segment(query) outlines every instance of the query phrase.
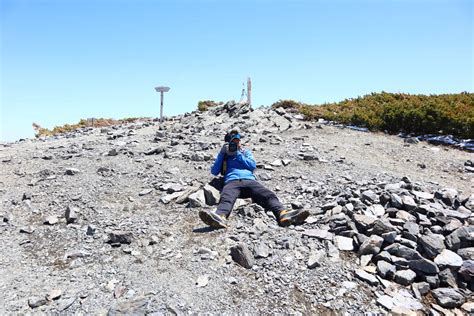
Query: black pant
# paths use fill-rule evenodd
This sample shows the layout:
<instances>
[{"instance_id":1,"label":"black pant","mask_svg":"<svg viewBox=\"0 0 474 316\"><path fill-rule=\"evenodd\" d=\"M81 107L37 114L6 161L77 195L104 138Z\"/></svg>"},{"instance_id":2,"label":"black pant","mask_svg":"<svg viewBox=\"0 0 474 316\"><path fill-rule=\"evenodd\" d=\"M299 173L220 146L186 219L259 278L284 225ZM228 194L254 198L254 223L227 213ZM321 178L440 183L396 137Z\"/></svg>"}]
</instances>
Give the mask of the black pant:
<instances>
[{"instance_id":1,"label":"black pant","mask_svg":"<svg viewBox=\"0 0 474 316\"><path fill-rule=\"evenodd\" d=\"M228 216L231 212L234 204L237 198L252 198L253 202L256 203L266 209L271 211L278 217L279 212L283 210L283 206L274 193L255 180L233 180L225 185L221 193L219 204L217 208L217 214Z\"/></svg>"}]
</instances>

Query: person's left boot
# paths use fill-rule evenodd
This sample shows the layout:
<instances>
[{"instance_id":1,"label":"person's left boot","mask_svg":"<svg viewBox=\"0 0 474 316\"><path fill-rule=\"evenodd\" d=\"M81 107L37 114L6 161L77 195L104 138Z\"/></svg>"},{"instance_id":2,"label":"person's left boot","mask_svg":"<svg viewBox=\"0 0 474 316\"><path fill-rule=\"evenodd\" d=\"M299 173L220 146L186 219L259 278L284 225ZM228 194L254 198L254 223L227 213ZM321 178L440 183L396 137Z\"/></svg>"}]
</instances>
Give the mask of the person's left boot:
<instances>
[{"instance_id":1,"label":"person's left boot","mask_svg":"<svg viewBox=\"0 0 474 316\"><path fill-rule=\"evenodd\" d=\"M279 225L285 227L292 225L299 225L303 223L309 215L309 211L305 210L292 210L290 211L286 210L282 210L279 214L278 219Z\"/></svg>"},{"instance_id":2,"label":"person's left boot","mask_svg":"<svg viewBox=\"0 0 474 316\"><path fill-rule=\"evenodd\" d=\"M219 215L212 211L200 211L199 214L200 219L206 224L211 227L219 229L220 228L226 228L227 226L227 221L225 216L223 215Z\"/></svg>"}]
</instances>

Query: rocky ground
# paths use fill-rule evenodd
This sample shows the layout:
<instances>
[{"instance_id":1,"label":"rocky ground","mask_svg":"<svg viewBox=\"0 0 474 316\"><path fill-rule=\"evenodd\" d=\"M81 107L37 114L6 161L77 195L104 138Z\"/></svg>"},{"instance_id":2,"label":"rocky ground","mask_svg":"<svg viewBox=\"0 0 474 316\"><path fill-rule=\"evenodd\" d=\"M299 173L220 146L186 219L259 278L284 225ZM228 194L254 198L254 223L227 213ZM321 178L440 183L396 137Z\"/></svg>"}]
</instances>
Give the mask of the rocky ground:
<instances>
[{"instance_id":1,"label":"rocky ground","mask_svg":"<svg viewBox=\"0 0 474 316\"><path fill-rule=\"evenodd\" d=\"M361 132L319 122L305 122L299 114L265 108L253 110L247 106L229 103L204 113L195 112L168 119L163 123L148 121L106 128L87 128L66 135L0 145L0 251L0 313L84 313L116 315L122 313L184 314L189 313L242 313L349 314L374 313L452 315L473 313L474 241L474 172L471 153L387 135ZM277 194L287 208L306 208L312 213L303 226L284 228L278 227L273 215L247 200L237 200L228 230L212 230L202 224L197 215L199 210L212 207L219 200L218 183L209 173L213 159L222 145L225 131L236 126L240 128L245 146L252 150L258 164L257 177Z\"/></svg>"}]
</instances>

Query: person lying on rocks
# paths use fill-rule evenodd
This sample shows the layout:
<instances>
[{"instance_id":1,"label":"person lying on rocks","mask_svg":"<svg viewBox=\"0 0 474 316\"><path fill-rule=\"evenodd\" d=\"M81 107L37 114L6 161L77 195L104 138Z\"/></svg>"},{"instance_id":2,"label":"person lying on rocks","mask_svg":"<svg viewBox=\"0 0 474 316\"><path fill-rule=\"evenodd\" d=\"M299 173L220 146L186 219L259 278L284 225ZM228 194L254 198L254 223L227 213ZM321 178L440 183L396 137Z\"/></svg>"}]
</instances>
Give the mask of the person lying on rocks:
<instances>
[{"instance_id":1,"label":"person lying on rocks","mask_svg":"<svg viewBox=\"0 0 474 316\"><path fill-rule=\"evenodd\" d=\"M306 210L286 210L275 194L257 181L253 173L256 167L256 162L250 150L242 148L241 143L241 135L235 131L228 135L228 142L225 143L218 154L211 169L211 173L216 177L221 172L224 176L224 185L218 206L216 211L199 211L199 217L204 223L214 228L226 228L229 215L237 198L251 198L253 202L273 212L280 226L284 226L302 224L310 213Z\"/></svg>"}]
</instances>

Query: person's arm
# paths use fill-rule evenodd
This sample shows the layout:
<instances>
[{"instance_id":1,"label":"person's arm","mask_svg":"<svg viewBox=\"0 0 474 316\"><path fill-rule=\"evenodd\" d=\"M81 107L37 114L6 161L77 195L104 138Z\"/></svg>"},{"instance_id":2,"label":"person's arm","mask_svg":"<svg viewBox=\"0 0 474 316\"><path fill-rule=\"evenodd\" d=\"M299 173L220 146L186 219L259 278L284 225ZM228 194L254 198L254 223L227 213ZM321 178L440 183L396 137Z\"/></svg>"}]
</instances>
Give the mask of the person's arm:
<instances>
[{"instance_id":1,"label":"person's arm","mask_svg":"<svg viewBox=\"0 0 474 316\"><path fill-rule=\"evenodd\" d=\"M243 164L244 164L245 168L251 171L253 171L256 167L256 162L250 150L247 149L242 152L238 151L237 156L237 160Z\"/></svg>"},{"instance_id":2,"label":"person's arm","mask_svg":"<svg viewBox=\"0 0 474 316\"><path fill-rule=\"evenodd\" d=\"M211 174L215 176L219 175L221 170L222 165L224 158L225 155L221 152L219 152L218 156L217 156L213 165L211 169Z\"/></svg>"}]
</instances>

